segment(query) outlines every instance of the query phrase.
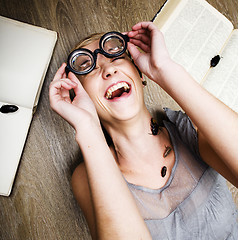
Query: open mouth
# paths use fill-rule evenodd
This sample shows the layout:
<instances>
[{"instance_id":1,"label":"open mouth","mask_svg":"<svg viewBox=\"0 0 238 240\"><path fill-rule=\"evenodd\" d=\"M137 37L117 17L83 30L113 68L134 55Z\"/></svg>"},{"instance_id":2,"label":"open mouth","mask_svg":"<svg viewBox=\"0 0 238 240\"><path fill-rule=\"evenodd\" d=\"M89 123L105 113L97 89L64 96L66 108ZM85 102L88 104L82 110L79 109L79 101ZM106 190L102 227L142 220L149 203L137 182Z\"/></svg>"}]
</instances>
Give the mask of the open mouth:
<instances>
[{"instance_id":1,"label":"open mouth","mask_svg":"<svg viewBox=\"0 0 238 240\"><path fill-rule=\"evenodd\" d=\"M125 82L120 82L108 88L105 94L105 98L109 100L111 100L115 98L118 98L124 95L129 93L131 89L131 88L130 84L129 84Z\"/></svg>"}]
</instances>

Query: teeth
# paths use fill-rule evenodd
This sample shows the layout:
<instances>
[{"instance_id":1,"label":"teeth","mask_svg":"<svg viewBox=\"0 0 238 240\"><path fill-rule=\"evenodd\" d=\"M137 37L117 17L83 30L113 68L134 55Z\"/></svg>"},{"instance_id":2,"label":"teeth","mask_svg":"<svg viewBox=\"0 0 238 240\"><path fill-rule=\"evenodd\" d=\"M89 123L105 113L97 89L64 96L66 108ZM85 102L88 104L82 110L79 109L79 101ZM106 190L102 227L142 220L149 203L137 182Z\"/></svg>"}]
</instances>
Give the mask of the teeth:
<instances>
[{"instance_id":1,"label":"teeth","mask_svg":"<svg viewBox=\"0 0 238 240\"><path fill-rule=\"evenodd\" d=\"M125 91L127 91L131 88L129 86L126 82L121 82L119 83L115 85L114 85L107 90L106 97L107 99L111 99L112 95L112 93L118 89L122 88L123 87Z\"/></svg>"}]
</instances>

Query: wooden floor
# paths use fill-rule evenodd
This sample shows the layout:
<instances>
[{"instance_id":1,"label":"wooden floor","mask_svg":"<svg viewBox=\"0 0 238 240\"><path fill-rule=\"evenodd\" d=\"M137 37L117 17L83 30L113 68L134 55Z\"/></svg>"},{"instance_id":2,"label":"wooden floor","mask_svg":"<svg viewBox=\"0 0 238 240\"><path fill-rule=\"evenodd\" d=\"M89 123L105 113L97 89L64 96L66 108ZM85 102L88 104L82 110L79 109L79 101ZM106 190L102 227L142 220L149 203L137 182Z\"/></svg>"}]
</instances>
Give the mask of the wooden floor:
<instances>
[{"instance_id":1,"label":"wooden floor","mask_svg":"<svg viewBox=\"0 0 238 240\"><path fill-rule=\"evenodd\" d=\"M0 15L50 29L58 32L58 41L46 77L38 107L33 119L13 188L12 194L8 197L0 197L0 240L10 240L45 239L49 240L56 239L90 239L87 227L81 211L73 197L70 182L72 172L81 160L80 151L74 139L74 131L69 125L49 108L48 87L58 67L65 61L70 50L80 39L92 33L112 30L125 31L131 28L136 23L143 20L151 20L165 0L56 0L0 0ZM168 106L174 108L179 108L166 94L160 91L156 92L150 82L145 91L147 105L153 114L163 106ZM207 0L233 22L234 26L238 29L238 0ZM237 191L232 187L233 196L237 199Z\"/></svg>"}]
</instances>

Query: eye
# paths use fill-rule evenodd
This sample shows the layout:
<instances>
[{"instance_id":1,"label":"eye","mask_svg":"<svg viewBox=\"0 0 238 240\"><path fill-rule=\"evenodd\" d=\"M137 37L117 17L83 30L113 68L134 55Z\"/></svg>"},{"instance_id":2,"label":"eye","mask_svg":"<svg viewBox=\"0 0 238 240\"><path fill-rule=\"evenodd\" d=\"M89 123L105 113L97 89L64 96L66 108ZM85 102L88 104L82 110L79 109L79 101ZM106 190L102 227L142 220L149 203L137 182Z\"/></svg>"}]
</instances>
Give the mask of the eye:
<instances>
[{"instance_id":1,"label":"eye","mask_svg":"<svg viewBox=\"0 0 238 240\"><path fill-rule=\"evenodd\" d=\"M80 64L79 68L84 69L88 68L91 63L89 60L88 60L84 61L84 62Z\"/></svg>"}]
</instances>

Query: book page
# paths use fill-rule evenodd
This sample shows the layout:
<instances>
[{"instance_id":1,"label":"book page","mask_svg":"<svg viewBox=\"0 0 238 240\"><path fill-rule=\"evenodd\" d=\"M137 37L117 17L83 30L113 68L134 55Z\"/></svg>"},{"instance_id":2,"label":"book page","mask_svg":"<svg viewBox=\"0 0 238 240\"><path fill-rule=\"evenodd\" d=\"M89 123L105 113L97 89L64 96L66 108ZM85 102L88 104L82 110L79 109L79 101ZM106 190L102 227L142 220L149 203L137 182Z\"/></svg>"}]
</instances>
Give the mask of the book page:
<instances>
[{"instance_id":1,"label":"book page","mask_svg":"<svg viewBox=\"0 0 238 240\"><path fill-rule=\"evenodd\" d=\"M1 148L0 155L0 195L8 196L10 193L14 179L20 159L25 142L30 124L32 117L32 110L24 107L20 107L17 111L13 113L4 114L0 112L0 144ZM7 103L0 102L0 107Z\"/></svg>"},{"instance_id":2,"label":"book page","mask_svg":"<svg viewBox=\"0 0 238 240\"><path fill-rule=\"evenodd\" d=\"M46 71L49 64L57 37L56 32L51 31L46 29L23 23L0 16L0 101L6 102L25 107L31 108L37 103L41 86L42 86Z\"/></svg>"},{"instance_id":3,"label":"book page","mask_svg":"<svg viewBox=\"0 0 238 240\"><path fill-rule=\"evenodd\" d=\"M196 81L200 83L206 74L210 67L210 62L211 58L218 54L233 30L233 26L231 22L204 0L180 0L180 2L171 13L169 19L160 27L165 37L165 41L169 52L173 60L180 64L194 77ZM168 2L175 1L177 0L168 0ZM166 6L164 8L158 16L162 13ZM154 22L156 23L156 18Z\"/></svg>"},{"instance_id":4,"label":"book page","mask_svg":"<svg viewBox=\"0 0 238 240\"><path fill-rule=\"evenodd\" d=\"M203 84L204 88L205 88L214 95L222 101L228 106L238 113L238 30L234 30L227 44L224 49L220 55L221 57L220 61L216 67L211 68Z\"/></svg>"}]
</instances>

